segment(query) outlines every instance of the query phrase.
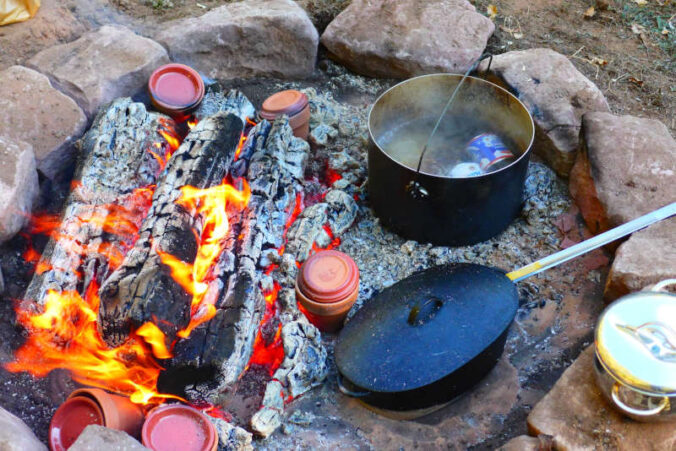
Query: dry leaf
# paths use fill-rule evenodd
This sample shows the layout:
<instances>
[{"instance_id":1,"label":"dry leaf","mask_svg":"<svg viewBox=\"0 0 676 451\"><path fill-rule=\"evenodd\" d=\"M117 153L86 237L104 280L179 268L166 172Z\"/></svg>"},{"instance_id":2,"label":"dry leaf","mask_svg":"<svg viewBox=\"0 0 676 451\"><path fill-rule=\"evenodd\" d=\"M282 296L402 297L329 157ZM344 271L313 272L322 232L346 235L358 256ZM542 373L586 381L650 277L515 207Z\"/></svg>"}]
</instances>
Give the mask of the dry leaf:
<instances>
[{"instance_id":1,"label":"dry leaf","mask_svg":"<svg viewBox=\"0 0 676 451\"><path fill-rule=\"evenodd\" d=\"M596 0L595 5L596 7L599 11L606 10L609 8L610 4L609 5L609 0Z\"/></svg>"},{"instance_id":2,"label":"dry leaf","mask_svg":"<svg viewBox=\"0 0 676 451\"><path fill-rule=\"evenodd\" d=\"M661 34L667 36L665 35L669 35L670 31L668 29L664 28L661 32Z\"/></svg>"},{"instance_id":3,"label":"dry leaf","mask_svg":"<svg viewBox=\"0 0 676 451\"><path fill-rule=\"evenodd\" d=\"M520 27L519 29L511 28L506 26L500 25L499 28L504 31L508 33L515 39L522 39L524 34L520 31Z\"/></svg>"},{"instance_id":4,"label":"dry leaf","mask_svg":"<svg viewBox=\"0 0 676 451\"><path fill-rule=\"evenodd\" d=\"M632 23L631 28L632 32L639 35L643 33L645 33L648 31L643 26L636 23Z\"/></svg>"},{"instance_id":5,"label":"dry leaf","mask_svg":"<svg viewBox=\"0 0 676 451\"><path fill-rule=\"evenodd\" d=\"M598 57L592 56L589 61L593 64L600 66L604 66L608 64L607 60L603 59Z\"/></svg>"},{"instance_id":6,"label":"dry leaf","mask_svg":"<svg viewBox=\"0 0 676 451\"><path fill-rule=\"evenodd\" d=\"M638 86L638 87L642 87L644 83L644 81L636 78L634 77L629 77L627 80L632 83Z\"/></svg>"},{"instance_id":7,"label":"dry leaf","mask_svg":"<svg viewBox=\"0 0 676 451\"><path fill-rule=\"evenodd\" d=\"M648 3L647 0L633 0L637 5L642 6L646 5Z\"/></svg>"},{"instance_id":8,"label":"dry leaf","mask_svg":"<svg viewBox=\"0 0 676 451\"><path fill-rule=\"evenodd\" d=\"M521 39L523 38L523 34L519 32L516 32L512 35L515 39L519 40L517 39Z\"/></svg>"},{"instance_id":9,"label":"dry leaf","mask_svg":"<svg viewBox=\"0 0 676 451\"><path fill-rule=\"evenodd\" d=\"M488 14L490 19L492 20L496 17L498 13L497 8L495 5L491 4L489 4L487 8L487 14Z\"/></svg>"},{"instance_id":10,"label":"dry leaf","mask_svg":"<svg viewBox=\"0 0 676 451\"><path fill-rule=\"evenodd\" d=\"M596 13L595 8L594 6L590 6L586 11L585 10L584 17L589 19L595 16Z\"/></svg>"}]
</instances>

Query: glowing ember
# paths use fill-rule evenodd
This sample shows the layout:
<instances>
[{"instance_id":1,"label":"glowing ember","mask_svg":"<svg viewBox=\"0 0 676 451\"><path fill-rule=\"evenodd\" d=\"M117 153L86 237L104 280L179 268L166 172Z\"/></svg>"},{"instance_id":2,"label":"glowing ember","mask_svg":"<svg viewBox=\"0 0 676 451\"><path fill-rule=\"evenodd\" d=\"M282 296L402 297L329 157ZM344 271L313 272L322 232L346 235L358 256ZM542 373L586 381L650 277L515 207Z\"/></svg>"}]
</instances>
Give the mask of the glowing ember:
<instances>
[{"instance_id":1,"label":"glowing ember","mask_svg":"<svg viewBox=\"0 0 676 451\"><path fill-rule=\"evenodd\" d=\"M180 338L187 338L194 328L207 321L215 315L216 311L214 304L216 300L216 296L208 296L209 283L214 279L210 270L214 266L225 247L228 234L230 229L227 210L230 205L241 211L248 203L251 194L247 183L243 180L243 190L239 191L224 180L221 185L205 189L200 189L190 186L181 187L181 194L176 203L202 218L202 232L199 238L197 255L193 263L186 263L170 254L157 250L162 262L170 267L172 276L192 297L191 310L191 319L189 325L177 334Z\"/></svg>"},{"instance_id":2,"label":"glowing ember","mask_svg":"<svg viewBox=\"0 0 676 451\"><path fill-rule=\"evenodd\" d=\"M248 369L252 364L264 366L268 371L271 377L281 364L284 358L284 352L281 337L282 324L280 323L273 338L267 343L263 336L263 326L267 324L277 313L277 296L281 286L275 282L273 290L264 293L266 304L266 309L254 342L254 346L252 356L247 367Z\"/></svg>"}]
</instances>

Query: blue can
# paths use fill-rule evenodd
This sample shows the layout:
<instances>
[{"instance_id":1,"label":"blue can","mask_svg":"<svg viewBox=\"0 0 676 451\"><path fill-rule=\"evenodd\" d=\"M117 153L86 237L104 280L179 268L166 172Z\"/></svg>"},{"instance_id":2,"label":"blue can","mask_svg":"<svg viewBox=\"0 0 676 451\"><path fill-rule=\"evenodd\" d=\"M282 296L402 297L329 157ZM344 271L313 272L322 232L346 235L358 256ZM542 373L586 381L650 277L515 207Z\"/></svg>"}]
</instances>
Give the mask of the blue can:
<instances>
[{"instance_id":1,"label":"blue can","mask_svg":"<svg viewBox=\"0 0 676 451\"><path fill-rule=\"evenodd\" d=\"M471 139L466 146L466 152L472 160L479 165L482 171L488 172L496 170L509 165L514 160L514 155L504 143L498 135L487 133L483 133Z\"/></svg>"}]
</instances>

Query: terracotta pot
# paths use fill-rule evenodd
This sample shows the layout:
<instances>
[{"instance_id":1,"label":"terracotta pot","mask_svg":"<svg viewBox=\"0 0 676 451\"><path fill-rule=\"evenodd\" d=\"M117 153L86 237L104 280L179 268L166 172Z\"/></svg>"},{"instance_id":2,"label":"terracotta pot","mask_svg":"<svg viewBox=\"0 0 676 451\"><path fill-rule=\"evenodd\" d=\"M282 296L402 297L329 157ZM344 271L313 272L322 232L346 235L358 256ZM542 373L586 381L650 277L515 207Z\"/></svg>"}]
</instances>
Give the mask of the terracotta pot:
<instances>
[{"instance_id":1,"label":"terracotta pot","mask_svg":"<svg viewBox=\"0 0 676 451\"><path fill-rule=\"evenodd\" d=\"M299 91L295 90L285 90L274 94L266 99L263 103L260 113L260 117L269 121L273 121L278 117L285 115L289 115L289 123L293 131L293 135L302 139L306 139L309 133L309 128L310 110L308 97Z\"/></svg>"},{"instance_id":2,"label":"terracotta pot","mask_svg":"<svg viewBox=\"0 0 676 451\"><path fill-rule=\"evenodd\" d=\"M204 96L205 88L200 75L193 69L185 65L173 63L158 67L151 75L148 82L148 89L152 104L158 110L180 121L188 117L190 112L200 104Z\"/></svg>"},{"instance_id":3,"label":"terracotta pot","mask_svg":"<svg viewBox=\"0 0 676 451\"><path fill-rule=\"evenodd\" d=\"M172 404L158 407L152 410L148 415L142 429L142 441L143 445L155 451L216 451L218 444L218 437L215 427L204 414L193 408L179 404Z\"/></svg>"},{"instance_id":4,"label":"terracotta pot","mask_svg":"<svg viewBox=\"0 0 676 451\"><path fill-rule=\"evenodd\" d=\"M358 297L359 285L359 271L353 260L346 254L336 251L322 251L313 255L304 263L299 272L296 282L296 298L308 320L322 331L327 332L335 332L341 327L345 317Z\"/></svg>"},{"instance_id":5,"label":"terracotta pot","mask_svg":"<svg viewBox=\"0 0 676 451\"><path fill-rule=\"evenodd\" d=\"M84 388L73 391L68 399L73 399L78 397L91 399L98 405L103 415L103 425L109 428L124 431L134 437L139 437L144 418L142 408L138 405L131 402L127 397L111 394L101 389L93 388Z\"/></svg>"},{"instance_id":6,"label":"terracotta pot","mask_svg":"<svg viewBox=\"0 0 676 451\"><path fill-rule=\"evenodd\" d=\"M51 451L65 451L74 443L85 428L90 424L104 425L104 418L103 413L97 403L89 397L78 397L70 398L59 407L52 418L50 425L49 436L49 443Z\"/></svg>"}]
</instances>

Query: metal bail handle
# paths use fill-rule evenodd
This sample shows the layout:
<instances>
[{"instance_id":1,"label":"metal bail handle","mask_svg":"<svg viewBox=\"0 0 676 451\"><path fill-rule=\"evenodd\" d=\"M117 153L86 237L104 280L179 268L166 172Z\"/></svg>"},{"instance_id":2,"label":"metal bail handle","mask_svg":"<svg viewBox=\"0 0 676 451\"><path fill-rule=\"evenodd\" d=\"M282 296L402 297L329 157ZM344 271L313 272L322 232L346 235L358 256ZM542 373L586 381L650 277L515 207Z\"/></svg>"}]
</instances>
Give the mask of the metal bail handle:
<instances>
[{"instance_id":1,"label":"metal bail handle","mask_svg":"<svg viewBox=\"0 0 676 451\"><path fill-rule=\"evenodd\" d=\"M406 192L414 199L419 201L429 198L430 194L428 190L420 184L418 180L423 159L428 147L437 131L443 119L453 102L460 88L470 73L476 70L482 61L488 58L489 60L485 74L489 71L492 63L493 55L490 53L484 53L473 63L465 73L458 84L453 91L449 99L441 113L421 152L416 170L412 180L405 186Z\"/></svg>"},{"instance_id":2,"label":"metal bail handle","mask_svg":"<svg viewBox=\"0 0 676 451\"><path fill-rule=\"evenodd\" d=\"M355 398L359 398L367 396L371 394L370 392L366 391L359 392L348 389L343 382L343 378L342 374L338 371L337 378L337 384L340 391L344 394L351 397Z\"/></svg>"},{"instance_id":3,"label":"metal bail handle","mask_svg":"<svg viewBox=\"0 0 676 451\"><path fill-rule=\"evenodd\" d=\"M654 285L650 290L650 291L659 292L664 292L669 293L668 291L664 289L666 287L672 285L676 285L676 278L671 278L673 279L666 279L659 282Z\"/></svg>"}]
</instances>

